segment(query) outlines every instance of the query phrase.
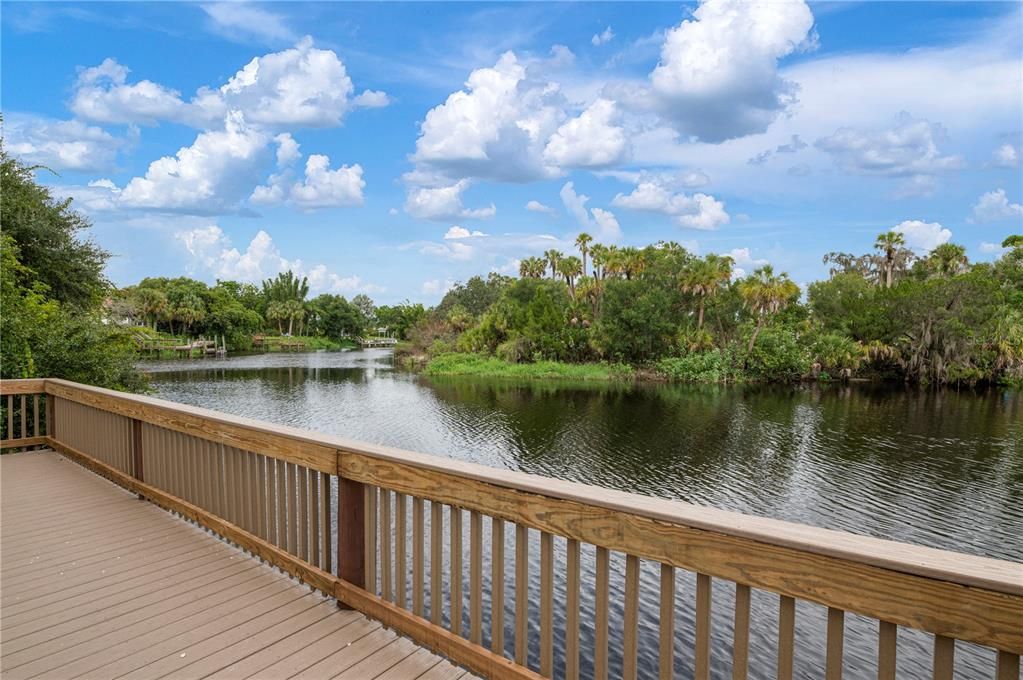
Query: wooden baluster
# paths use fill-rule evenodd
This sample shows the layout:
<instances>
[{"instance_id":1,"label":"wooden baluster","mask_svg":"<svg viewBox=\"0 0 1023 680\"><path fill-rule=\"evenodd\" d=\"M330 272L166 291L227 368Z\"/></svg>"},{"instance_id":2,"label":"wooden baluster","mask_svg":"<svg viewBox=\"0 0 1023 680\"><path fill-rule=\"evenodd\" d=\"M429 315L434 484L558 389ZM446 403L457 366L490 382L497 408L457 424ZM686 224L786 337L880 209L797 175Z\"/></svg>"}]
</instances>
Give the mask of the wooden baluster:
<instances>
[{"instance_id":1,"label":"wooden baluster","mask_svg":"<svg viewBox=\"0 0 1023 680\"><path fill-rule=\"evenodd\" d=\"M331 492L330 475L325 472L320 472L321 498L321 505L322 509L321 518L321 528L323 533L322 546L322 559L321 568L328 573L332 573L332 531Z\"/></svg>"},{"instance_id":2,"label":"wooden baluster","mask_svg":"<svg viewBox=\"0 0 1023 680\"><path fill-rule=\"evenodd\" d=\"M407 561L406 557L407 521L407 498L405 494L397 493L396 498L396 529L395 542L396 572L396 602L399 607L406 608L406 595Z\"/></svg>"},{"instance_id":3,"label":"wooden baluster","mask_svg":"<svg viewBox=\"0 0 1023 680\"><path fill-rule=\"evenodd\" d=\"M57 438L56 413L56 403L57 397L48 393L45 397L44 415L45 429L45 434L50 437Z\"/></svg>"},{"instance_id":4,"label":"wooden baluster","mask_svg":"<svg viewBox=\"0 0 1023 680\"><path fill-rule=\"evenodd\" d=\"M204 508L210 512L215 513L216 499L217 494L216 481L214 474L214 455L215 445L206 440L199 440L198 445L201 452L202 474L204 482L204 491L206 498Z\"/></svg>"},{"instance_id":5,"label":"wooden baluster","mask_svg":"<svg viewBox=\"0 0 1023 680\"><path fill-rule=\"evenodd\" d=\"M20 417L19 421L20 427L20 438L24 438L28 437L27 426L28 422L26 406L26 395L22 394L20 397Z\"/></svg>"},{"instance_id":6,"label":"wooden baluster","mask_svg":"<svg viewBox=\"0 0 1023 680\"><path fill-rule=\"evenodd\" d=\"M675 584L675 568L669 565L661 564L660 569L660 598L659 621L659 680L671 680L674 676Z\"/></svg>"},{"instance_id":7,"label":"wooden baluster","mask_svg":"<svg viewBox=\"0 0 1023 680\"><path fill-rule=\"evenodd\" d=\"M1020 674L1020 655L998 650L997 656L996 680L1019 680Z\"/></svg>"},{"instance_id":8,"label":"wooden baluster","mask_svg":"<svg viewBox=\"0 0 1023 680\"><path fill-rule=\"evenodd\" d=\"M298 555L298 532L296 488L296 465L293 463L287 463L285 476L287 489L287 526L288 544L287 551L293 555Z\"/></svg>"},{"instance_id":9,"label":"wooden baluster","mask_svg":"<svg viewBox=\"0 0 1023 680\"><path fill-rule=\"evenodd\" d=\"M435 501L431 501L431 569L430 598L431 622L437 625L442 624L443 602L443 583L442 578L443 570L443 541L442 537L443 525L443 508L441 504Z\"/></svg>"},{"instance_id":10,"label":"wooden baluster","mask_svg":"<svg viewBox=\"0 0 1023 680\"><path fill-rule=\"evenodd\" d=\"M364 485L365 512L364 517L364 533L365 589L374 595L378 594L377 583L377 546L378 524L378 488L374 486Z\"/></svg>"},{"instance_id":11,"label":"wooden baluster","mask_svg":"<svg viewBox=\"0 0 1023 680\"><path fill-rule=\"evenodd\" d=\"M308 470L302 466L297 467L298 481L299 519L299 540L298 554L299 558L309 563L311 552L310 546L309 513Z\"/></svg>"},{"instance_id":12,"label":"wooden baluster","mask_svg":"<svg viewBox=\"0 0 1023 680\"><path fill-rule=\"evenodd\" d=\"M491 650L496 654L504 656L504 591L505 587L504 576L504 520L497 518L492 518L492 536L491 559L492 572L491 591Z\"/></svg>"},{"instance_id":13,"label":"wooden baluster","mask_svg":"<svg viewBox=\"0 0 1023 680\"><path fill-rule=\"evenodd\" d=\"M594 661L594 680L606 680L608 676L608 644L610 557L608 549L596 546L595 603L595 638Z\"/></svg>"},{"instance_id":14,"label":"wooden baluster","mask_svg":"<svg viewBox=\"0 0 1023 680\"><path fill-rule=\"evenodd\" d=\"M380 488L380 525L381 579L381 595L385 600L393 601L392 547L391 496L391 490Z\"/></svg>"},{"instance_id":15,"label":"wooden baluster","mask_svg":"<svg viewBox=\"0 0 1023 680\"><path fill-rule=\"evenodd\" d=\"M896 624L880 620L879 625L878 656L878 680L895 680L896 674L897 634L898 629Z\"/></svg>"},{"instance_id":16,"label":"wooden baluster","mask_svg":"<svg viewBox=\"0 0 1023 680\"><path fill-rule=\"evenodd\" d=\"M795 598L780 595L779 616L778 662L778 670L777 674L778 680L792 680L793 675L794 655L795 609Z\"/></svg>"},{"instance_id":17,"label":"wooden baluster","mask_svg":"<svg viewBox=\"0 0 1023 680\"><path fill-rule=\"evenodd\" d=\"M541 569L540 637L541 646L540 653L540 673L545 677L553 677L553 536L546 532L541 532Z\"/></svg>"},{"instance_id":18,"label":"wooden baluster","mask_svg":"<svg viewBox=\"0 0 1023 680\"><path fill-rule=\"evenodd\" d=\"M251 480L253 472L253 455L247 451L238 450L241 466L239 481L241 491L242 511L242 516L243 528L250 532L255 532L255 513L253 505L254 497L254 485Z\"/></svg>"},{"instance_id":19,"label":"wooden baluster","mask_svg":"<svg viewBox=\"0 0 1023 680\"><path fill-rule=\"evenodd\" d=\"M954 667L955 641L953 638L937 635L934 639L933 662L933 680L952 680Z\"/></svg>"},{"instance_id":20,"label":"wooden baluster","mask_svg":"<svg viewBox=\"0 0 1023 680\"><path fill-rule=\"evenodd\" d=\"M413 556L412 561L413 613L421 618L424 614L424 563L425 541L424 516L424 500L419 497L413 497L412 514L413 525L412 534L412 544Z\"/></svg>"},{"instance_id":21,"label":"wooden baluster","mask_svg":"<svg viewBox=\"0 0 1023 680\"><path fill-rule=\"evenodd\" d=\"M482 517L478 511L471 511L470 517L470 640L477 645L482 644Z\"/></svg>"},{"instance_id":22,"label":"wooden baluster","mask_svg":"<svg viewBox=\"0 0 1023 680\"><path fill-rule=\"evenodd\" d=\"M825 676L826 680L841 680L843 669L844 623L844 611L829 607L827 617L826 671Z\"/></svg>"},{"instance_id":23,"label":"wooden baluster","mask_svg":"<svg viewBox=\"0 0 1023 680\"><path fill-rule=\"evenodd\" d=\"M277 457L274 462L274 473L277 484L277 547L286 552L287 548L287 483L284 479L284 467L286 463ZM341 526L339 523L338 528L339 538L341 534ZM363 506L361 497L359 500L359 507ZM339 509L338 518L341 521L342 517Z\"/></svg>"},{"instance_id":24,"label":"wooden baluster","mask_svg":"<svg viewBox=\"0 0 1023 680\"><path fill-rule=\"evenodd\" d=\"M462 634L463 603L462 582L462 509L451 505L449 518L450 522L450 530L451 584L450 589L451 595L450 624L451 632L458 636Z\"/></svg>"},{"instance_id":25,"label":"wooden baluster","mask_svg":"<svg viewBox=\"0 0 1023 680\"><path fill-rule=\"evenodd\" d=\"M6 436L3 438L9 440L15 438L14 429L14 416L13 395L8 393L7 398L7 425Z\"/></svg>"},{"instance_id":26,"label":"wooden baluster","mask_svg":"<svg viewBox=\"0 0 1023 680\"><path fill-rule=\"evenodd\" d=\"M735 591L735 604L733 650L733 680L746 680L748 672L748 658L751 593L749 585L737 584Z\"/></svg>"},{"instance_id":27,"label":"wooden baluster","mask_svg":"<svg viewBox=\"0 0 1023 680\"><path fill-rule=\"evenodd\" d=\"M637 680L638 664L638 629L639 572L640 562L638 556L628 554L626 558L626 567L624 617L623 672L623 679L628 680Z\"/></svg>"},{"instance_id":28,"label":"wooden baluster","mask_svg":"<svg viewBox=\"0 0 1023 680\"><path fill-rule=\"evenodd\" d=\"M260 454L257 458L258 511L259 535L263 540L270 541L270 532L268 518L268 511L270 495L267 480L267 457Z\"/></svg>"},{"instance_id":29,"label":"wooden baluster","mask_svg":"<svg viewBox=\"0 0 1023 680\"><path fill-rule=\"evenodd\" d=\"M516 525L516 548L515 605L516 609L515 620L515 662L521 666L526 666L528 661L528 635L529 585L528 581L529 569L529 561L528 557L529 549L528 527L521 525Z\"/></svg>"},{"instance_id":30,"label":"wooden baluster","mask_svg":"<svg viewBox=\"0 0 1023 680\"><path fill-rule=\"evenodd\" d=\"M337 551L338 577L359 588L366 588L366 502L367 488L362 483L339 476L337 517L338 539Z\"/></svg>"},{"instance_id":31,"label":"wooden baluster","mask_svg":"<svg viewBox=\"0 0 1023 680\"><path fill-rule=\"evenodd\" d=\"M711 590L712 584L710 576L705 574L697 574L696 584L695 655L695 679L700 680L708 680L710 672L711 596Z\"/></svg>"},{"instance_id":32,"label":"wooden baluster","mask_svg":"<svg viewBox=\"0 0 1023 680\"><path fill-rule=\"evenodd\" d=\"M568 538L566 546L566 612L565 653L566 657L565 672L566 680L579 680L579 669L580 601L580 546L578 540Z\"/></svg>"}]
</instances>

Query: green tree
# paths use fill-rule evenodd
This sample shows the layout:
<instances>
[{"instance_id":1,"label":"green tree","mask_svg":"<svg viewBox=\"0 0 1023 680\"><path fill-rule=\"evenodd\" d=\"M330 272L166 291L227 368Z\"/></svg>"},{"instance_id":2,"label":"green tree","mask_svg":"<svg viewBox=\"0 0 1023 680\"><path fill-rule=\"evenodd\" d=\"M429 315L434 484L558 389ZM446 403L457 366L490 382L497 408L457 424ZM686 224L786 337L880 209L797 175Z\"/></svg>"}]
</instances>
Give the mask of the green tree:
<instances>
[{"instance_id":1,"label":"green tree","mask_svg":"<svg viewBox=\"0 0 1023 680\"><path fill-rule=\"evenodd\" d=\"M587 268L586 265L586 260L589 249L589 244L593 241L592 236L585 232L581 232L576 238L575 243L581 254L581 274L585 276Z\"/></svg>"},{"instance_id":2,"label":"green tree","mask_svg":"<svg viewBox=\"0 0 1023 680\"><path fill-rule=\"evenodd\" d=\"M731 277L733 259L709 254L706 258L695 260L680 274L680 287L683 292L696 296L698 301L698 316L697 329L702 329L704 320L705 303L707 298L713 296L723 286L727 284Z\"/></svg>"},{"instance_id":3,"label":"green tree","mask_svg":"<svg viewBox=\"0 0 1023 680\"><path fill-rule=\"evenodd\" d=\"M789 279L787 274L775 275L773 269L769 264L755 270L753 274L739 282L738 290L746 306L756 316L756 323L747 347L747 357L751 354L759 334L767 321L799 296L799 287Z\"/></svg>"}]
</instances>

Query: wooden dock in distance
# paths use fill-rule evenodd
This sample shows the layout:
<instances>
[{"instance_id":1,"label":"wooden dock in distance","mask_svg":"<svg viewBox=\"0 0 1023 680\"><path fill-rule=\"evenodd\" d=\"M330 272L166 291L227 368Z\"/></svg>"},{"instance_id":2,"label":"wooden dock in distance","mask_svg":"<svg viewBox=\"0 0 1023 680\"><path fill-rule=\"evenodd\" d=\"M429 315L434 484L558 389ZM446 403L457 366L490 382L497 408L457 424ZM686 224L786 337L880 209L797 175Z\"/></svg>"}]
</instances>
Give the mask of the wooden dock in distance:
<instances>
[{"instance_id":1,"label":"wooden dock in distance","mask_svg":"<svg viewBox=\"0 0 1023 680\"><path fill-rule=\"evenodd\" d=\"M0 674L6 679L38 677L139 678L323 678L440 680L471 677L466 672L354 610L340 610L333 599L325 597L209 533L146 502L52 451L37 451L0 456L2 603L0 610Z\"/></svg>"}]
</instances>

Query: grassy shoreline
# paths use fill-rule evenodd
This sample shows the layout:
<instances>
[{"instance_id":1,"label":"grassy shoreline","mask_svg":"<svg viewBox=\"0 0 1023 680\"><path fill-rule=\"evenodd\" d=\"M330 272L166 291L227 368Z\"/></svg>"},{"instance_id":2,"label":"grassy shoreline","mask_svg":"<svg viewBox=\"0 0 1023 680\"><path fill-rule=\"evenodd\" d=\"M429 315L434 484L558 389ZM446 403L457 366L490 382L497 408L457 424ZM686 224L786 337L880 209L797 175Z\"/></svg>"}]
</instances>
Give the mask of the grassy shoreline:
<instances>
[{"instance_id":1,"label":"grassy shoreline","mask_svg":"<svg viewBox=\"0 0 1023 680\"><path fill-rule=\"evenodd\" d=\"M496 358L470 354L449 353L435 356L427 362L422 372L429 376L468 376L493 378L540 379L559 379L579 381L623 381L636 379L637 371L628 365L599 363L573 364L551 361L544 361L532 363L512 363Z\"/></svg>"}]
</instances>

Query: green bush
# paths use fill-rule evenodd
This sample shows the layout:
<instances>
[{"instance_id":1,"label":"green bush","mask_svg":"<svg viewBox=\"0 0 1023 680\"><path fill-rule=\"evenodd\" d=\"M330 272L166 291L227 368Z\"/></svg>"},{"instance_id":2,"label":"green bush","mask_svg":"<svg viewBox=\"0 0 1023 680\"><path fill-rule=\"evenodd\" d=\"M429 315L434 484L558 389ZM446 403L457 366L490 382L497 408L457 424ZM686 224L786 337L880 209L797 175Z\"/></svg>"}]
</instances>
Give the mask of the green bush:
<instances>
[{"instance_id":1,"label":"green bush","mask_svg":"<svg viewBox=\"0 0 1023 680\"><path fill-rule=\"evenodd\" d=\"M662 358L655 366L657 372L674 381L708 383L731 382L741 381L743 377L742 371L738 367L732 351L728 350L714 349L707 351L690 353L680 357Z\"/></svg>"}]
</instances>

